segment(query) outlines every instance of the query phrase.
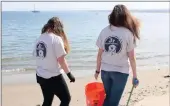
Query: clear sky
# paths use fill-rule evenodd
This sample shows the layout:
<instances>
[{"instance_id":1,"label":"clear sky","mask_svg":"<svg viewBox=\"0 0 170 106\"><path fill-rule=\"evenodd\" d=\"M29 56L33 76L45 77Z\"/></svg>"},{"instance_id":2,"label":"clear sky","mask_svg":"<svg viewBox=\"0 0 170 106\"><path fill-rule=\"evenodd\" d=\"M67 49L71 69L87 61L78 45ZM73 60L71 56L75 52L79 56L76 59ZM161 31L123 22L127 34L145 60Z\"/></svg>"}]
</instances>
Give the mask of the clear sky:
<instances>
[{"instance_id":1,"label":"clear sky","mask_svg":"<svg viewBox=\"0 0 170 106\"><path fill-rule=\"evenodd\" d=\"M114 5L118 4L122 4L126 5L129 9L169 9L169 3L167 2L2 2L2 11L30 11L34 9L34 4L36 10L45 11L51 11L68 10L112 10L114 6Z\"/></svg>"}]
</instances>

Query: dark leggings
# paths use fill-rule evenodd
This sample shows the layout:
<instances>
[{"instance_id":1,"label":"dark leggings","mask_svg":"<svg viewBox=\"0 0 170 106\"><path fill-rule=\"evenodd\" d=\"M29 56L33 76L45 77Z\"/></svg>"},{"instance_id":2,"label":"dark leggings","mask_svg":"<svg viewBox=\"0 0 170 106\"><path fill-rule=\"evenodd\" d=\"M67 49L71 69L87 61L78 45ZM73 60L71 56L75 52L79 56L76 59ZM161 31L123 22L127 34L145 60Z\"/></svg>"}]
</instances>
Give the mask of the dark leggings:
<instances>
[{"instance_id":1,"label":"dark leggings","mask_svg":"<svg viewBox=\"0 0 170 106\"><path fill-rule=\"evenodd\" d=\"M49 79L45 79L41 77L37 76L37 82L39 83L42 90L43 95L44 99L44 101L42 106L51 106L52 104L53 98L55 94L60 100L61 101L60 106L69 106L69 105L71 98L69 90L65 81L62 75L58 75L60 76L56 76Z\"/></svg>"}]
</instances>

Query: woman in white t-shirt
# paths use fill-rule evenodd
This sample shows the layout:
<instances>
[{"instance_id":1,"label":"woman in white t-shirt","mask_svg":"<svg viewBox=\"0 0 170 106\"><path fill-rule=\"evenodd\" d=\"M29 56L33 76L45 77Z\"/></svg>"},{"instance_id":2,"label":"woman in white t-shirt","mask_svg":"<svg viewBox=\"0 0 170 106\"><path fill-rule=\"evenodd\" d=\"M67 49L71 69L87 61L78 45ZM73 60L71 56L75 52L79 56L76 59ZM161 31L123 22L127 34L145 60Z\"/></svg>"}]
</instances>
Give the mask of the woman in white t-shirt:
<instances>
[{"instance_id":1,"label":"woman in white t-shirt","mask_svg":"<svg viewBox=\"0 0 170 106\"><path fill-rule=\"evenodd\" d=\"M95 74L95 78L97 79L101 69L101 76L104 86L106 94L106 97L103 106L118 106L121 97L125 87L129 74L129 60L132 69L133 75L133 84L136 88L139 82L137 78L136 69L135 53L134 50L136 43L136 39L139 39L139 24L137 20L132 16L127 8L123 5L116 5L113 10L109 16L109 25L102 30L98 38L97 43L96 43L99 49L98 51L97 62L97 66Z\"/></svg>"},{"instance_id":2,"label":"woman in white t-shirt","mask_svg":"<svg viewBox=\"0 0 170 106\"><path fill-rule=\"evenodd\" d=\"M69 105L71 98L67 85L62 75L62 72L60 71L64 70L70 80L70 82L75 82L75 78L74 77L71 73L68 67L67 62L65 58L66 55L69 51L69 46L67 38L64 31L63 25L59 19L58 17L53 17L46 23L42 29L42 33L41 35L36 42L34 50L34 55L36 59L36 63L37 67L36 70L37 84L38 82L42 90L43 98L44 96L44 101L42 106L51 106L52 104L53 98L55 94L58 98L59 98L61 102L60 106L69 106Z\"/></svg>"}]
</instances>

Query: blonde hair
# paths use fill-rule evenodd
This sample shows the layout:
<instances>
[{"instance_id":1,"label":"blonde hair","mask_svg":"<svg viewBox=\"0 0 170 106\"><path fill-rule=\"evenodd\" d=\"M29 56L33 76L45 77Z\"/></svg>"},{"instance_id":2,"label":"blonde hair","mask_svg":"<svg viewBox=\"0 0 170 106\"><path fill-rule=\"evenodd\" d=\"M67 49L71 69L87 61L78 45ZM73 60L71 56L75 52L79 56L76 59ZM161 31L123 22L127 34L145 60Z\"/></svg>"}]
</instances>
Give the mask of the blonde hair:
<instances>
[{"instance_id":1,"label":"blonde hair","mask_svg":"<svg viewBox=\"0 0 170 106\"><path fill-rule=\"evenodd\" d=\"M66 52L68 53L70 51L70 47L68 41L68 40L64 31L64 27L62 23L59 19L58 17L52 17L52 18L48 20L48 21L43 27L41 31L42 34L46 32L50 31L56 35L61 37L64 43L64 47Z\"/></svg>"}]
</instances>

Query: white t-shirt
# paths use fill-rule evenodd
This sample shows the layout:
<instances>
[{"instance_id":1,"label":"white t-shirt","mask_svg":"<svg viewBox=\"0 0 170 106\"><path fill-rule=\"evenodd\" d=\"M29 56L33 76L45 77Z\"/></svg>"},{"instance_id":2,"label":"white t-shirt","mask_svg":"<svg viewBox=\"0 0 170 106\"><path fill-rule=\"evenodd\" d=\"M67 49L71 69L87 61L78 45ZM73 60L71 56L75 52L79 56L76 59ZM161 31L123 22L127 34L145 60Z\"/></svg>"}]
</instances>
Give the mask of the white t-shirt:
<instances>
[{"instance_id":1,"label":"white t-shirt","mask_svg":"<svg viewBox=\"0 0 170 106\"><path fill-rule=\"evenodd\" d=\"M133 33L132 35L131 31L126 28L122 27L118 27L112 26L108 25L110 26L105 27L101 32L97 40L96 45L100 48L104 50L104 52L102 54L101 66L101 70L109 71L113 71L118 72L129 74L129 65L127 52L128 52L134 49L134 46L135 48Z\"/></svg>"},{"instance_id":2,"label":"white t-shirt","mask_svg":"<svg viewBox=\"0 0 170 106\"><path fill-rule=\"evenodd\" d=\"M61 37L58 36L52 33L45 33L41 35L36 42L34 49L34 50L33 54L36 60L36 66L37 64L36 72L38 76L42 77L47 79L53 77L53 76L57 76L61 74L62 73L62 69L60 67L59 63L57 62L57 58L61 57L62 55L66 55L65 48L64 50L64 45L62 40Z\"/></svg>"}]
</instances>

